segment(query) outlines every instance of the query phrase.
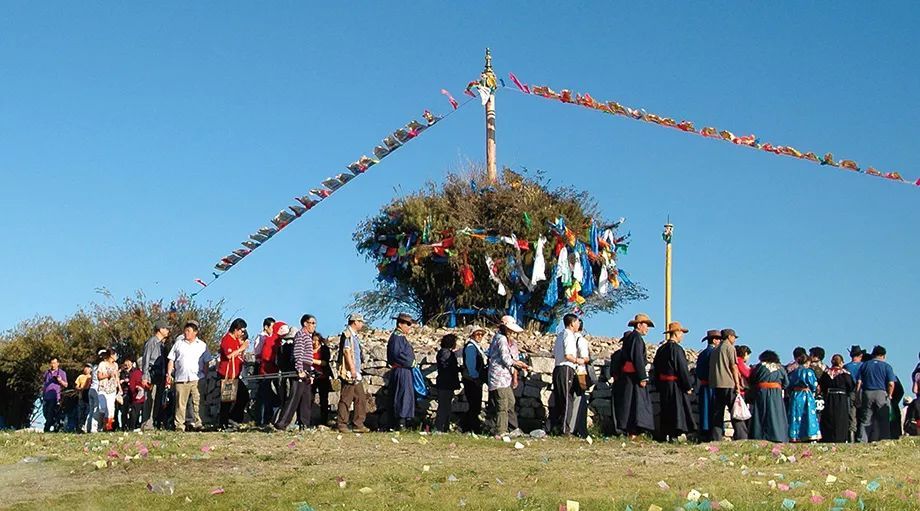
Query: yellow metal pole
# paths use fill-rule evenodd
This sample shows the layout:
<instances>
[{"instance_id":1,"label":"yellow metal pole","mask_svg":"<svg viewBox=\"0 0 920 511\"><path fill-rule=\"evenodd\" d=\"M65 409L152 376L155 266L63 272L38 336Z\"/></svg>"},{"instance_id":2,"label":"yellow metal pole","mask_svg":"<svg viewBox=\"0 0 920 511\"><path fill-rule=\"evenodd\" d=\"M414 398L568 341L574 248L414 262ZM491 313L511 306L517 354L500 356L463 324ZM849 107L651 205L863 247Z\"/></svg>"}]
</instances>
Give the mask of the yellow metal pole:
<instances>
[{"instance_id":1,"label":"yellow metal pole","mask_svg":"<svg viewBox=\"0 0 920 511\"><path fill-rule=\"evenodd\" d=\"M664 226L663 238L666 244L665 257L665 325L671 324L671 309L672 287L671 281L672 259L672 251L671 240L673 229L673 225L669 223Z\"/></svg>"}]
</instances>

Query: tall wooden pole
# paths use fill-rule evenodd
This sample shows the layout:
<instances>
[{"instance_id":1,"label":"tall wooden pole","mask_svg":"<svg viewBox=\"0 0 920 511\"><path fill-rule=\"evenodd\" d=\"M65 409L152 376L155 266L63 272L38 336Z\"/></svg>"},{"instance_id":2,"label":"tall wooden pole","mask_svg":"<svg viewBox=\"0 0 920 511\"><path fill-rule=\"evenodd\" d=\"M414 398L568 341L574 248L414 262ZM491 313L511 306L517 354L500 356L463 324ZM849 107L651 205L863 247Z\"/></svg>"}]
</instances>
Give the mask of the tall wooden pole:
<instances>
[{"instance_id":1,"label":"tall wooden pole","mask_svg":"<svg viewBox=\"0 0 920 511\"><path fill-rule=\"evenodd\" d=\"M486 119L486 170L487 178L490 184L494 184L497 180L495 128L495 99L494 86L496 79L492 69L490 49L487 48L485 56L485 67L480 78L481 85L491 85L492 93L488 98L485 105Z\"/></svg>"},{"instance_id":2,"label":"tall wooden pole","mask_svg":"<svg viewBox=\"0 0 920 511\"><path fill-rule=\"evenodd\" d=\"M669 222L664 226L663 239L666 245L665 254L665 326L671 324L671 301L672 293L671 279L672 257L672 250L671 241L673 229L673 225Z\"/></svg>"}]
</instances>

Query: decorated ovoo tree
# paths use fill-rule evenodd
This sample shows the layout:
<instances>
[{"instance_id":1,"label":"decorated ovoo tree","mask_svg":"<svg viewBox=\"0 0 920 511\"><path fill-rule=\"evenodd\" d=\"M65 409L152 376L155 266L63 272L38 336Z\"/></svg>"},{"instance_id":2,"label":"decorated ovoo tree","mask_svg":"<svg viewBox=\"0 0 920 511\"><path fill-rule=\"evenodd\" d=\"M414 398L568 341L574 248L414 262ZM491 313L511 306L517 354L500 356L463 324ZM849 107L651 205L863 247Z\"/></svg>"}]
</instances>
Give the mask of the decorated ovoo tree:
<instances>
[{"instance_id":1,"label":"decorated ovoo tree","mask_svg":"<svg viewBox=\"0 0 920 511\"><path fill-rule=\"evenodd\" d=\"M549 330L564 312L575 311L585 314L614 311L629 302L647 298L642 287L630 281L626 273L618 267L617 257L627 252L629 235L620 235L617 230L623 220L611 221L601 218L596 202L586 193L565 187L550 189L540 175L532 177L505 169L493 185L478 171L465 176L450 174L441 185L430 183L420 192L395 199L359 226L353 236L359 252L378 266L376 288L357 294L353 307L375 320L400 311L412 310L425 324L455 326L475 321L478 316L496 317L507 313L516 317L519 323L533 330Z\"/></svg>"}]
</instances>

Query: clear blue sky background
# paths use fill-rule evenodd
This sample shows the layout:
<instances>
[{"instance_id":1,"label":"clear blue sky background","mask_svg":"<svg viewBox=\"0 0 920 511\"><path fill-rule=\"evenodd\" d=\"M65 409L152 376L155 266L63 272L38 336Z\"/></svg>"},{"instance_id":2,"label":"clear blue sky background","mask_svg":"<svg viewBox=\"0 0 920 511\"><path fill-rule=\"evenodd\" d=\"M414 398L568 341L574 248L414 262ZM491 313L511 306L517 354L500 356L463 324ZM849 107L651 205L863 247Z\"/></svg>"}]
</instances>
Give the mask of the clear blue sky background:
<instances>
[{"instance_id":1,"label":"clear blue sky background","mask_svg":"<svg viewBox=\"0 0 920 511\"><path fill-rule=\"evenodd\" d=\"M396 3L269 3L49 4L7 3L0 19L0 220L6 241L0 255L3 290L0 329L40 313L63 317L98 297L93 289L103 285L120 297L142 288L150 297L174 298L180 290L195 291L194 277L209 277L213 263L307 189L334 174L425 108L448 109L439 91L444 86L456 95L481 70L483 47L491 46L500 75L513 71L526 82L591 92L593 96L765 139L920 177L917 148L920 80L917 3L814 2L780 6L721 2L618 7L608 2L563 4L542 2L430 3L409 8ZM772 346L787 360L793 346L822 344L833 354L853 344L885 344L903 379L917 362L916 305L920 190L517 94L504 93L497 99L499 159L503 165L544 169L554 182L587 188L596 194L607 217L627 216L634 243L620 264L649 289L650 299L617 315L592 318L587 325L594 334L620 334L630 315L643 310L662 321L662 225L669 214L675 224L674 313L698 338L706 328L733 326L756 352ZM483 156L483 113L469 107L393 156L299 221L215 283L202 297L227 300L230 309L255 324L268 314L291 321L307 310L319 316L321 332L339 328L351 293L371 286L376 269L354 253L353 228L397 193L405 193Z\"/></svg>"}]
</instances>

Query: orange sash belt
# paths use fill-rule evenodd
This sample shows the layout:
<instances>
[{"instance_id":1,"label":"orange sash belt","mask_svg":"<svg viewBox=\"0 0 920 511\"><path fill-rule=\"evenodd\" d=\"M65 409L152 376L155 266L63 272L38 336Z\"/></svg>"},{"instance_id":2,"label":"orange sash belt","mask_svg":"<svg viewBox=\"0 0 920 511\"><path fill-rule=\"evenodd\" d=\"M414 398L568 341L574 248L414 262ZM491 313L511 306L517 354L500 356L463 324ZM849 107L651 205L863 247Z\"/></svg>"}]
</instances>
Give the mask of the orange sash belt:
<instances>
[{"instance_id":1,"label":"orange sash belt","mask_svg":"<svg viewBox=\"0 0 920 511\"><path fill-rule=\"evenodd\" d=\"M660 374L662 375L658 375L658 379L659 381L670 382L674 382L678 381L678 377L675 375Z\"/></svg>"},{"instance_id":2,"label":"orange sash belt","mask_svg":"<svg viewBox=\"0 0 920 511\"><path fill-rule=\"evenodd\" d=\"M758 389L781 389L782 385L778 382L760 382L756 385Z\"/></svg>"}]
</instances>

